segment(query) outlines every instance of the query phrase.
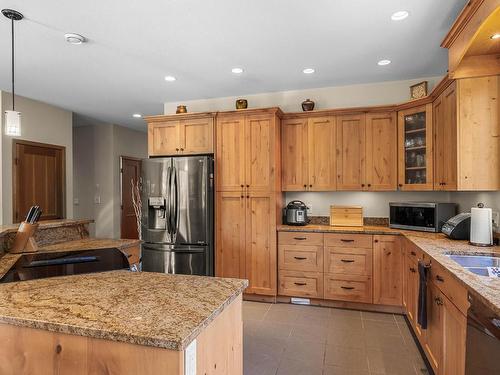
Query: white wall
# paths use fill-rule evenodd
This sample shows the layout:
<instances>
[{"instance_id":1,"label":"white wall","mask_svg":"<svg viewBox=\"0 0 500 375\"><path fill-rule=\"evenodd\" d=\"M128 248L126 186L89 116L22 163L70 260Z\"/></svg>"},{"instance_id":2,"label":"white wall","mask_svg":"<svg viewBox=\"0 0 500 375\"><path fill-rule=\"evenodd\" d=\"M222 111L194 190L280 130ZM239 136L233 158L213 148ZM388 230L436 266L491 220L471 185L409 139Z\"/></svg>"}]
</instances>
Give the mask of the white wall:
<instances>
[{"instance_id":1,"label":"white wall","mask_svg":"<svg viewBox=\"0 0 500 375\"><path fill-rule=\"evenodd\" d=\"M235 110L235 99L243 97L248 100L249 108L258 108L278 106L285 112L302 111L301 102L308 98L316 102L315 109L325 109L375 105L395 104L409 100L409 86L424 80L429 81L429 91L440 81L442 77L427 77L411 80L395 81L367 84L331 87L312 89L287 91L228 97L203 99L180 102L170 102L164 103L164 114L175 114L176 106L180 104L187 105L188 112Z\"/></svg>"},{"instance_id":2,"label":"white wall","mask_svg":"<svg viewBox=\"0 0 500 375\"><path fill-rule=\"evenodd\" d=\"M62 146L66 147L66 218L73 218L73 149L72 126L72 112L34 100L22 97L16 95L16 110L21 111L22 121L21 136L15 139L20 139ZM3 125L1 130L2 136L1 156L2 158L2 218L3 224L12 223L13 216L12 191L12 137L4 136ZM11 108L12 104L12 97L10 93L5 92L1 92L1 112L2 118L4 110Z\"/></svg>"},{"instance_id":3,"label":"white wall","mask_svg":"<svg viewBox=\"0 0 500 375\"><path fill-rule=\"evenodd\" d=\"M141 158L147 157L147 133L136 131L117 125L94 121L93 125L88 125L88 119L85 126L78 126L74 127L75 173L75 197L80 202L75 207L75 218L94 218L95 224L92 230L96 237L107 238L120 238L120 233L120 164L120 156L127 156ZM95 203L94 198L100 198L100 203Z\"/></svg>"}]
</instances>

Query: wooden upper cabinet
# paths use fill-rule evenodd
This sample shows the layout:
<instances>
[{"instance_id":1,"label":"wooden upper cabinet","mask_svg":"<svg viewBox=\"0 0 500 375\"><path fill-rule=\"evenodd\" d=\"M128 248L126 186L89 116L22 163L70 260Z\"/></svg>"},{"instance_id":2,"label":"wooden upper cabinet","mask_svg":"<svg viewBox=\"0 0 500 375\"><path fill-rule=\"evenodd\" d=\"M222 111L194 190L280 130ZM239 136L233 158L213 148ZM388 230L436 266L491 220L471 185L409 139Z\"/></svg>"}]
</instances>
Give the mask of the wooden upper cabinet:
<instances>
[{"instance_id":1,"label":"wooden upper cabinet","mask_svg":"<svg viewBox=\"0 0 500 375\"><path fill-rule=\"evenodd\" d=\"M275 183L277 179L276 177L279 170L277 163L280 156L276 154L279 149L276 144L280 140L276 138L279 132L275 117L267 115L253 115L247 116L245 120L245 146L246 144L245 182L246 188L250 191L264 191L266 192L275 191Z\"/></svg>"},{"instance_id":2,"label":"wooden upper cabinet","mask_svg":"<svg viewBox=\"0 0 500 375\"><path fill-rule=\"evenodd\" d=\"M148 152L149 156L158 156L177 155L180 148L180 121L166 121L162 122L148 123Z\"/></svg>"},{"instance_id":3,"label":"wooden upper cabinet","mask_svg":"<svg viewBox=\"0 0 500 375\"><path fill-rule=\"evenodd\" d=\"M397 120L395 111L385 113L368 113L366 116L366 186L368 190L379 191L384 191L397 190Z\"/></svg>"},{"instance_id":4,"label":"wooden upper cabinet","mask_svg":"<svg viewBox=\"0 0 500 375\"><path fill-rule=\"evenodd\" d=\"M361 190L365 188L365 118L365 114L349 115L337 117L336 135L337 183L337 190Z\"/></svg>"},{"instance_id":5,"label":"wooden upper cabinet","mask_svg":"<svg viewBox=\"0 0 500 375\"><path fill-rule=\"evenodd\" d=\"M190 120L190 119L181 121L180 136L181 154L200 154L213 153L213 142L214 120L211 116L210 118L194 119Z\"/></svg>"},{"instance_id":6,"label":"wooden upper cabinet","mask_svg":"<svg viewBox=\"0 0 500 375\"><path fill-rule=\"evenodd\" d=\"M161 116L149 116L144 118L148 123L148 152L149 156L170 156L200 154L206 154L213 153L214 121L215 114L211 113L197 113L195 114L169 115Z\"/></svg>"},{"instance_id":7,"label":"wooden upper cabinet","mask_svg":"<svg viewBox=\"0 0 500 375\"><path fill-rule=\"evenodd\" d=\"M296 119L286 119L282 121L282 191L299 191L306 190L309 182L308 177L308 161L309 157L308 152L308 118L300 118Z\"/></svg>"},{"instance_id":8,"label":"wooden upper cabinet","mask_svg":"<svg viewBox=\"0 0 500 375\"><path fill-rule=\"evenodd\" d=\"M217 139L216 158L216 166L217 170L216 177L217 191L243 191L245 186L245 160L246 156L245 149L245 119L239 116L218 116L216 128Z\"/></svg>"},{"instance_id":9,"label":"wooden upper cabinet","mask_svg":"<svg viewBox=\"0 0 500 375\"><path fill-rule=\"evenodd\" d=\"M433 103L434 157L434 190L457 190L457 106L456 85L454 81Z\"/></svg>"},{"instance_id":10,"label":"wooden upper cabinet","mask_svg":"<svg viewBox=\"0 0 500 375\"><path fill-rule=\"evenodd\" d=\"M383 236L374 236L373 257L373 302L377 304L401 306L403 293L403 252L401 246L401 238L397 236L381 235Z\"/></svg>"},{"instance_id":11,"label":"wooden upper cabinet","mask_svg":"<svg viewBox=\"0 0 500 375\"><path fill-rule=\"evenodd\" d=\"M269 110L249 110L250 112L236 113L238 112L222 113L218 115L216 128L217 140L216 154L217 170L217 191L280 191L280 146L279 142L280 134L279 118L276 113Z\"/></svg>"},{"instance_id":12,"label":"wooden upper cabinet","mask_svg":"<svg viewBox=\"0 0 500 375\"><path fill-rule=\"evenodd\" d=\"M416 191L433 190L433 158L432 103L404 110L398 112L398 176L398 185L401 190L411 190Z\"/></svg>"},{"instance_id":13,"label":"wooden upper cabinet","mask_svg":"<svg viewBox=\"0 0 500 375\"><path fill-rule=\"evenodd\" d=\"M308 151L308 188L312 191L331 191L336 189L336 166L335 117L329 116L324 117L313 117L308 120L308 133L307 137Z\"/></svg>"}]
</instances>

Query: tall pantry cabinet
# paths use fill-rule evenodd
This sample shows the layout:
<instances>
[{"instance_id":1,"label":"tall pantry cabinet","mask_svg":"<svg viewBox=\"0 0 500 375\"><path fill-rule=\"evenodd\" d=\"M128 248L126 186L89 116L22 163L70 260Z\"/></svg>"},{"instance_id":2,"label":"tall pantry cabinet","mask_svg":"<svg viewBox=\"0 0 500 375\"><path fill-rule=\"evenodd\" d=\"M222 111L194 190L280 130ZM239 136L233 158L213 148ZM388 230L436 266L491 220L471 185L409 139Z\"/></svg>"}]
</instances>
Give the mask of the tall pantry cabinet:
<instances>
[{"instance_id":1,"label":"tall pantry cabinet","mask_svg":"<svg viewBox=\"0 0 500 375\"><path fill-rule=\"evenodd\" d=\"M248 279L250 284L245 293L272 296L277 295L277 258L276 227L281 215L280 132L281 111L277 108L254 110L243 110L218 113L216 124L216 275L222 277L236 277Z\"/></svg>"}]
</instances>

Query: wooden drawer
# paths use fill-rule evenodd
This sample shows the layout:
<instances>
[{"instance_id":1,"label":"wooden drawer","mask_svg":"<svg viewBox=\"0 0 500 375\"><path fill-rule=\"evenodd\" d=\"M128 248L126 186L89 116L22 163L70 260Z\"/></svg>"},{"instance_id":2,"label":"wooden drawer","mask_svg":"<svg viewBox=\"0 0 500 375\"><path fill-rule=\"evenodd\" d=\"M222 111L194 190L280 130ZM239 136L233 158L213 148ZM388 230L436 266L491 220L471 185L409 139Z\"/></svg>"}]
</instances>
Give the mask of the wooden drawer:
<instances>
[{"instance_id":1,"label":"wooden drawer","mask_svg":"<svg viewBox=\"0 0 500 375\"><path fill-rule=\"evenodd\" d=\"M298 245L319 246L323 246L323 233L298 232L278 232L278 244L280 245L284 244L291 245Z\"/></svg>"},{"instance_id":2,"label":"wooden drawer","mask_svg":"<svg viewBox=\"0 0 500 375\"><path fill-rule=\"evenodd\" d=\"M279 295L296 297L323 298L323 273L305 272L280 270L279 273L279 282L278 293Z\"/></svg>"},{"instance_id":3,"label":"wooden drawer","mask_svg":"<svg viewBox=\"0 0 500 375\"><path fill-rule=\"evenodd\" d=\"M324 273L338 274L359 275L368 276L372 274L372 250L363 248L331 247L327 247L325 250L325 264Z\"/></svg>"},{"instance_id":4,"label":"wooden drawer","mask_svg":"<svg viewBox=\"0 0 500 375\"><path fill-rule=\"evenodd\" d=\"M437 287L464 315L467 315L467 311L469 307L469 304L467 296L467 289L461 285L459 281L454 278L454 276L436 261L432 261L431 264L430 275L430 279Z\"/></svg>"},{"instance_id":5,"label":"wooden drawer","mask_svg":"<svg viewBox=\"0 0 500 375\"><path fill-rule=\"evenodd\" d=\"M362 248L367 248L371 249L373 245L373 235L357 234L325 234L325 246L334 247L339 247Z\"/></svg>"},{"instance_id":6,"label":"wooden drawer","mask_svg":"<svg viewBox=\"0 0 500 375\"><path fill-rule=\"evenodd\" d=\"M324 289L324 299L347 301L356 302L372 303L372 284L370 276L357 276L341 275L325 274Z\"/></svg>"},{"instance_id":7,"label":"wooden drawer","mask_svg":"<svg viewBox=\"0 0 500 375\"><path fill-rule=\"evenodd\" d=\"M405 238L404 246L406 255L411 261L418 262L418 261L423 259L424 257L422 250L415 245L410 241L406 239Z\"/></svg>"},{"instance_id":8,"label":"wooden drawer","mask_svg":"<svg viewBox=\"0 0 500 375\"><path fill-rule=\"evenodd\" d=\"M278 253L279 269L295 271L302 271L323 272L323 246L289 245L278 245Z\"/></svg>"}]
</instances>

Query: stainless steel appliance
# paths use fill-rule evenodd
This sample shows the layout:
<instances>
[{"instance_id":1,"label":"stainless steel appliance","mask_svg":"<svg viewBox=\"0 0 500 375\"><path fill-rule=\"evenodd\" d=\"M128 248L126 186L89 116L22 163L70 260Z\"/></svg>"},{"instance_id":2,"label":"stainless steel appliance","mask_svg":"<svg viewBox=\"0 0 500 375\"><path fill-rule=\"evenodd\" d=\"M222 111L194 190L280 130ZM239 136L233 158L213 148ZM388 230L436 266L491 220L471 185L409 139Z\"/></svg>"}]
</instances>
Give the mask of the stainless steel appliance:
<instances>
[{"instance_id":1,"label":"stainless steel appliance","mask_svg":"<svg viewBox=\"0 0 500 375\"><path fill-rule=\"evenodd\" d=\"M288 225L307 225L307 207L304 202L297 200L289 202L284 211L284 222Z\"/></svg>"},{"instance_id":2,"label":"stainless steel appliance","mask_svg":"<svg viewBox=\"0 0 500 375\"><path fill-rule=\"evenodd\" d=\"M9 270L0 280L1 283L38 279L59 276L82 274L124 269L135 271L138 269L130 269L128 259L120 250L113 248L105 249L74 251L42 253L37 253L23 254Z\"/></svg>"},{"instance_id":3,"label":"stainless steel appliance","mask_svg":"<svg viewBox=\"0 0 500 375\"><path fill-rule=\"evenodd\" d=\"M498 364L500 356L500 317L493 312L489 307L473 296L469 295L470 306L467 317L466 350L466 361L465 366L466 368L465 375L487 375L498 374L499 369Z\"/></svg>"},{"instance_id":4,"label":"stainless steel appliance","mask_svg":"<svg viewBox=\"0 0 500 375\"><path fill-rule=\"evenodd\" d=\"M418 202L417 202L390 202L390 227L393 228L432 232L440 232L443 225L447 220L456 214L457 206L455 203Z\"/></svg>"},{"instance_id":5,"label":"stainless steel appliance","mask_svg":"<svg viewBox=\"0 0 500 375\"><path fill-rule=\"evenodd\" d=\"M470 236L471 222L471 213L460 213L446 221L446 223L442 226L441 231L449 237L449 238L457 240L469 240Z\"/></svg>"},{"instance_id":6,"label":"stainless steel appliance","mask_svg":"<svg viewBox=\"0 0 500 375\"><path fill-rule=\"evenodd\" d=\"M142 166L142 238L144 242L142 246L142 271L182 274L203 275L214 276L214 161L212 156L199 156L160 158L153 158L144 160Z\"/></svg>"}]
</instances>

